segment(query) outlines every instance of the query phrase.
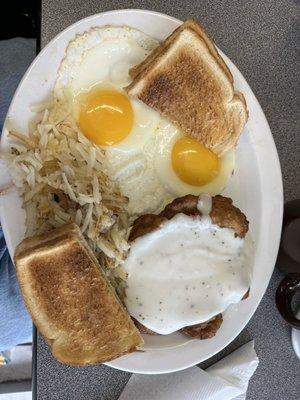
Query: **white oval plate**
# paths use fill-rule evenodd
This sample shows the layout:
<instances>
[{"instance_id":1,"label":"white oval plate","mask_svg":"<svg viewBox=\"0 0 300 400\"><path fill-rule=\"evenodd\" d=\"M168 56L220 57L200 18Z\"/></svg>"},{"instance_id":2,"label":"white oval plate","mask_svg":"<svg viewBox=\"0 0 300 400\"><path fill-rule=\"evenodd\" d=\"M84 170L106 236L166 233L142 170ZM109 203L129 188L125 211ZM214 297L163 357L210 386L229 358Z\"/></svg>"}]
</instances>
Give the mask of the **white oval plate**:
<instances>
[{"instance_id":1,"label":"white oval plate","mask_svg":"<svg viewBox=\"0 0 300 400\"><path fill-rule=\"evenodd\" d=\"M241 331L246 325L256 309L266 289L274 267L280 239L283 200L282 181L279 160L271 132L261 107L243 76L231 61L221 52L234 77L236 88L244 93L249 111L249 120L239 141L235 173L224 193L233 198L234 202L247 216L250 222L250 230L255 242L255 256L250 297L225 313L223 324L215 337L207 340L192 340L181 334L177 333L167 336L145 337L145 351L132 353L106 364L115 368L136 373L153 374L172 372L189 367L207 359L227 346ZM30 111L30 106L50 97L56 77L56 73L68 43L74 36L94 26L111 25L127 25L141 30L161 41L182 22L164 14L142 10L118 10L95 15L79 21L62 32L45 47L30 66L22 80L11 103L2 135L1 147L7 147L9 143L7 135L7 123L10 118L14 125L23 131L27 131L28 121L35 116ZM24 221L24 212L21 207L21 200L15 191L0 197L0 216L9 252L13 256L15 247L23 238L25 230ZM0 186L5 185L9 180L9 172L2 166L0 170Z\"/></svg>"}]
</instances>

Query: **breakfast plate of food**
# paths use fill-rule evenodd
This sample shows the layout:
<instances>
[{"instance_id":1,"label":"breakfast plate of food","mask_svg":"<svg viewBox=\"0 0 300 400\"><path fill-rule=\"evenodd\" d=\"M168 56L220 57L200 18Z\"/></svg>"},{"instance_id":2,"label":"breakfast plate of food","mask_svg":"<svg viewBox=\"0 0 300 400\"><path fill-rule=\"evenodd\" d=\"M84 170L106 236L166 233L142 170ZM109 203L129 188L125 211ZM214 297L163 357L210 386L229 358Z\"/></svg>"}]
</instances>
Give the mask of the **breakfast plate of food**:
<instances>
[{"instance_id":1,"label":"breakfast plate of food","mask_svg":"<svg viewBox=\"0 0 300 400\"><path fill-rule=\"evenodd\" d=\"M144 10L120 10L98 14L77 22L56 36L39 54L26 72L11 102L1 137L0 218L9 251L14 261L22 296L35 324L50 346L52 353L60 362L77 366L102 363L121 370L148 374L165 373L183 369L205 360L224 348L242 331L257 308L269 282L276 259L281 230L283 198L281 171L276 148L265 116L251 89L237 68L215 44L200 22L190 19L184 22L163 14Z\"/></svg>"}]
</instances>

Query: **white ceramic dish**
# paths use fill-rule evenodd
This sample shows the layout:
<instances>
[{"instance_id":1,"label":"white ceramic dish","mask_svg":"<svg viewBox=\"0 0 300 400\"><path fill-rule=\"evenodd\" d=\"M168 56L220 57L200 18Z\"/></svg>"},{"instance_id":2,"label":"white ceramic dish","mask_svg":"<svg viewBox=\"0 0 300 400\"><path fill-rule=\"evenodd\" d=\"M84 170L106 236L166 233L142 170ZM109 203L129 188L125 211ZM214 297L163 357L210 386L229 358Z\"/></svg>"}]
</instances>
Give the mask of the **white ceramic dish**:
<instances>
[{"instance_id":1,"label":"white ceramic dish","mask_svg":"<svg viewBox=\"0 0 300 400\"><path fill-rule=\"evenodd\" d=\"M235 204L245 212L250 222L250 230L255 242L255 258L253 268L253 279L249 298L225 312L223 324L215 337L208 340L191 340L178 333L166 336L145 337L145 352L137 352L107 363L112 367L132 372L150 374L165 373L183 369L196 364L212 356L230 343L246 325L256 309L266 289L272 273L276 258L281 231L283 199L282 182L279 160L270 129L263 112L251 89L235 65L221 52L234 77L236 88L242 91L246 97L250 118L238 143L236 169L229 185L224 193L233 198ZM30 106L50 97L52 88L56 78L56 73L68 42L77 34L94 26L111 25L128 25L141 30L161 41L182 22L166 15L148 11L136 10L120 10L95 15L80 21L63 31L47 45L30 66L23 78L11 103L2 135L1 147L7 147L9 143L6 126L9 118L20 131L27 131L27 122L35 116L30 111ZM0 217L10 254L13 255L15 247L23 238L25 230L24 223L24 212L21 207L21 201L16 191L0 196ZM10 180L8 171L2 166L0 170L0 186L4 185Z\"/></svg>"}]
</instances>

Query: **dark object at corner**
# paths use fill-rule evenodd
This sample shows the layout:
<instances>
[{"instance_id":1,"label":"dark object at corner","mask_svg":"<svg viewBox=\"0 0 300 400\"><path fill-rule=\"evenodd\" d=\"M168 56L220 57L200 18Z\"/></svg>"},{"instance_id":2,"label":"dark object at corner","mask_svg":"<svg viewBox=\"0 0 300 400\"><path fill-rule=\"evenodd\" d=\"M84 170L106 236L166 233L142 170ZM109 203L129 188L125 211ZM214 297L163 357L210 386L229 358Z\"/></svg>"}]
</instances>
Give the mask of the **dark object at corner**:
<instances>
[{"instance_id":1,"label":"dark object at corner","mask_svg":"<svg viewBox=\"0 0 300 400\"><path fill-rule=\"evenodd\" d=\"M35 38L39 38L40 14L41 4L40 0L10 0L4 3L6 4L1 13L0 40L4 40L16 37Z\"/></svg>"},{"instance_id":2,"label":"dark object at corner","mask_svg":"<svg viewBox=\"0 0 300 400\"><path fill-rule=\"evenodd\" d=\"M300 311L299 296L298 295L300 291L300 199L286 203L284 209L283 226L280 246L276 264L277 268L281 271L288 275L280 283L276 292L276 305L281 315L285 320L289 324L296 329L300 329L300 320L298 319L296 314ZM294 308L292 305L295 300L299 304L294 304Z\"/></svg>"},{"instance_id":3,"label":"dark object at corner","mask_svg":"<svg viewBox=\"0 0 300 400\"><path fill-rule=\"evenodd\" d=\"M276 292L276 304L279 311L281 315L285 320L288 323L293 327L300 330L300 321L295 314L296 314L296 310L293 310L292 303L293 299L296 294L300 289L300 273L294 273L292 274L288 274L281 282Z\"/></svg>"}]
</instances>

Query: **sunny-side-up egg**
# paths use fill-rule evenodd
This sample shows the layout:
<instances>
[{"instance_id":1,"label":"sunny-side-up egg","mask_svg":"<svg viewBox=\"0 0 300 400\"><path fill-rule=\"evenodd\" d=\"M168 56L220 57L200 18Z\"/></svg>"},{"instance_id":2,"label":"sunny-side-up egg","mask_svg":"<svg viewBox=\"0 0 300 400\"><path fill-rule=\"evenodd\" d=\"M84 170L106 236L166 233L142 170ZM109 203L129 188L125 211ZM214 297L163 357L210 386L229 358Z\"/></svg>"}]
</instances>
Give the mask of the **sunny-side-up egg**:
<instances>
[{"instance_id":1,"label":"sunny-side-up egg","mask_svg":"<svg viewBox=\"0 0 300 400\"><path fill-rule=\"evenodd\" d=\"M235 163L235 150L231 149L226 152L220 157L207 148L195 139L184 134L167 120L161 120L157 132L157 150L155 154L155 161L156 173L169 192L176 197L188 194L198 195L203 192L212 196L221 193L226 186L233 172Z\"/></svg>"},{"instance_id":2,"label":"sunny-side-up egg","mask_svg":"<svg viewBox=\"0 0 300 400\"><path fill-rule=\"evenodd\" d=\"M83 134L93 142L106 150L107 166L111 178L117 181L123 195L129 197L128 212L133 215L158 211L174 198L181 195L207 193L213 195L221 192L226 185L234 166L234 151L229 152L220 158L193 139L186 136L177 128L158 113L138 100L128 96L123 88L130 83L129 69L143 60L158 44L156 40L137 30L131 28L110 26L101 28L93 28L83 34L79 35L68 45L65 57L60 66L54 92L54 97L68 104Z\"/></svg>"}]
</instances>

